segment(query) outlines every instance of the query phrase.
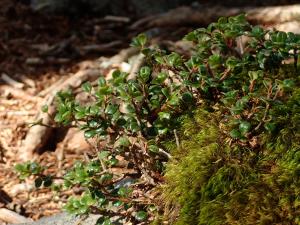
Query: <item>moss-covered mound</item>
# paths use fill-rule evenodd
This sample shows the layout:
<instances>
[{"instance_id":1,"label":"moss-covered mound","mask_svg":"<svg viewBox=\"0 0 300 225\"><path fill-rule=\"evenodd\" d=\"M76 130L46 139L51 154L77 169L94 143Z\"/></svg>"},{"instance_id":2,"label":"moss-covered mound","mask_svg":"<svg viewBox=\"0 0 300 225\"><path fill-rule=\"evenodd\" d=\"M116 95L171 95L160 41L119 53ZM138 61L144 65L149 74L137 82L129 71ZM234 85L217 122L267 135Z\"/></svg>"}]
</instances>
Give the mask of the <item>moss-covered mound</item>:
<instances>
[{"instance_id":1,"label":"moss-covered mound","mask_svg":"<svg viewBox=\"0 0 300 225\"><path fill-rule=\"evenodd\" d=\"M199 109L183 120L181 131L181 148L173 152L175 159L168 165L166 174L167 184L164 188L165 196L169 205L173 206L169 216L175 220L177 224L215 224L239 224L243 225L250 224L300 224L300 111L300 88L296 88L285 104L275 105L272 112L278 121L276 134L263 133L257 137L256 141L262 143L252 143L253 147L239 143L231 143L224 133L222 125L223 115L217 109L213 112L203 109ZM172 144L168 148L177 149ZM176 208L180 210L176 215Z\"/></svg>"}]
</instances>

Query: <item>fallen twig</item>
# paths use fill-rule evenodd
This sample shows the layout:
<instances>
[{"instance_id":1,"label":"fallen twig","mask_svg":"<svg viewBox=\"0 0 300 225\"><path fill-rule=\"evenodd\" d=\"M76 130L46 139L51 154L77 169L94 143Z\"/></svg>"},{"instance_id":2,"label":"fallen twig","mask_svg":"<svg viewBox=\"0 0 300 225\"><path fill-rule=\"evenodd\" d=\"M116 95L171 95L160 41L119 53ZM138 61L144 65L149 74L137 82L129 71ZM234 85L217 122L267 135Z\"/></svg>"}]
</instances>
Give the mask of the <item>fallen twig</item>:
<instances>
[{"instance_id":1,"label":"fallen twig","mask_svg":"<svg viewBox=\"0 0 300 225\"><path fill-rule=\"evenodd\" d=\"M128 17L115 16L107 15L109 16L105 16L104 19L104 20L109 21L118 22L122 22L126 23L130 22L130 18Z\"/></svg>"},{"instance_id":2,"label":"fallen twig","mask_svg":"<svg viewBox=\"0 0 300 225\"><path fill-rule=\"evenodd\" d=\"M118 41L114 41L104 44L100 44L86 45L79 48L81 53L81 54L85 54L93 52L104 52L112 49L113 48L122 44L122 41L116 40Z\"/></svg>"},{"instance_id":3,"label":"fallen twig","mask_svg":"<svg viewBox=\"0 0 300 225\"><path fill-rule=\"evenodd\" d=\"M17 88L22 89L24 86L24 84L20 82L16 81L7 75L8 74L2 73L1 78L1 79L7 83L8 84L15 88Z\"/></svg>"}]
</instances>

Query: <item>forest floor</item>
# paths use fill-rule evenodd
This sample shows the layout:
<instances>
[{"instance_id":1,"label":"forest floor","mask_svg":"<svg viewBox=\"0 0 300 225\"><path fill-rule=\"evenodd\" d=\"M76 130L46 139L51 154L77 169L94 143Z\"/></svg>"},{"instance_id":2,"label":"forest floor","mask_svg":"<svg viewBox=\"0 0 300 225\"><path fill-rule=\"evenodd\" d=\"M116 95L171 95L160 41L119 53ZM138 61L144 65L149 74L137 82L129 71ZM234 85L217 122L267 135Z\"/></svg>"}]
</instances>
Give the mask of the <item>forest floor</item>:
<instances>
[{"instance_id":1,"label":"forest floor","mask_svg":"<svg viewBox=\"0 0 300 225\"><path fill-rule=\"evenodd\" d=\"M0 208L5 208L32 219L36 220L42 217L58 213L69 196L78 193L78 190L66 191L59 193L52 192L46 189L34 189L34 179L29 178L24 181L20 180L14 170L14 165L25 160L21 157L24 153L24 142L30 128L30 123L35 121L38 113L50 88L66 80L79 71L91 67L116 54L121 50L129 47L130 40L139 33L145 31L152 38L154 43L169 45L182 38L184 34L199 25L183 23L179 26L149 27L138 26L134 18L107 16L103 18L89 17L74 18L63 16L46 15L31 11L28 7L20 4L12 4L10 0L1 0L0 17L0 160ZM77 160L84 159L86 153L90 151L90 147L84 140L81 134L77 130L68 131L61 129L55 129L44 146L38 150L38 154L32 155L31 159L40 163L52 174L61 175ZM60 157L62 150L64 156Z\"/></svg>"},{"instance_id":2,"label":"forest floor","mask_svg":"<svg viewBox=\"0 0 300 225\"><path fill-rule=\"evenodd\" d=\"M34 122L37 114L40 110L45 90L60 81L66 79L90 63L95 61L101 56L109 57L129 46L131 38L142 30L136 29L130 29L132 18L105 17L107 18L83 17L79 19L62 16L48 16L31 11L28 7L20 4L13 5L10 0L2 0L0 11L0 137L0 208L4 207L34 220L60 212L62 205L73 192L54 193L46 189L34 189L34 179L29 178L24 181L20 180L14 170L14 164L24 161L18 156L22 155L24 140L29 129L30 122ZM68 135L72 137L65 146L64 141L66 133L64 129L58 129L51 136L45 145L33 159L48 168L48 172L55 174L60 174L70 168L73 162L83 158L83 152L89 151L89 147L75 130ZM177 40L185 33L192 28L184 27L171 32L167 29L159 30L151 30L161 39ZM59 161L58 154L63 147L64 158Z\"/></svg>"}]
</instances>

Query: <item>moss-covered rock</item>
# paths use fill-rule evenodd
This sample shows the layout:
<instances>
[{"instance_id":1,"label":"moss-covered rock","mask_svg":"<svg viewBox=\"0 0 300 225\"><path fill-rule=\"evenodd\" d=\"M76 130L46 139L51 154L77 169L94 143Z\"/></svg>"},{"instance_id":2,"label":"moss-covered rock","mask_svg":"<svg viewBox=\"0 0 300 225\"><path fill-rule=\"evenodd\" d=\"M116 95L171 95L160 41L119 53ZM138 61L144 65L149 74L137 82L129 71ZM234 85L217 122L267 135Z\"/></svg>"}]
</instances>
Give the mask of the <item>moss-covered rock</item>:
<instances>
[{"instance_id":1,"label":"moss-covered rock","mask_svg":"<svg viewBox=\"0 0 300 225\"><path fill-rule=\"evenodd\" d=\"M164 188L164 194L169 210L169 218L173 219L177 225L195 224L204 225L211 224L215 225L234 224L300 224L300 124L300 89L296 88L285 104L279 104L271 110L278 120L276 134L262 133L258 139L260 146L253 148L241 144L228 142L222 126L222 114L218 111L212 112L202 109L196 110L192 116L186 116L182 123L180 135L181 143L181 148L172 152L175 159L168 164L166 175L167 182ZM168 144L169 149L177 149L174 144Z\"/></svg>"}]
</instances>

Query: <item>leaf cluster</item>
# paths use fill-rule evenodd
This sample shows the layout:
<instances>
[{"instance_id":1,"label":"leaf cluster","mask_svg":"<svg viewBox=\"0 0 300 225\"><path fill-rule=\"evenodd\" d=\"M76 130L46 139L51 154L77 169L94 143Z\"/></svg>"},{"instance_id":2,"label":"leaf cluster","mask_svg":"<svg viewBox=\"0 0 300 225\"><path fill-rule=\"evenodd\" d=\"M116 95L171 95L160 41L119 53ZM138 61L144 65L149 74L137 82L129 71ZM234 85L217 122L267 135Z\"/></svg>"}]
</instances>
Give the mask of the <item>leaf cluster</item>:
<instances>
[{"instance_id":1,"label":"leaf cluster","mask_svg":"<svg viewBox=\"0 0 300 225\"><path fill-rule=\"evenodd\" d=\"M300 35L273 30L268 31L248 23L244 14L233 17L223 18L205 28L198 29L186 35L184 39L194 43L191 55L183 55L150 45L145 34L141 34L133 39L132 46L138 47L145 56L146 61L134 78L128 79L129 74L118 70L114 71L110 80L100 76L97 82L87 82L82 85L82 91L88 95L90 100L86 105L76 100L76 94L69 90L57 93L57 112L54 120L60 125L74 125L82 130L86 139L96 139L96 153L86 163L78 163L64 176L65 188L81 187L85 190L80 198L71 198L65 209L76 214L106 211L107 215L116 212L127 217L129 212L135 211L129 215L131 221L142 221L147 220L150 207L135 202L131 195L134 181L127 183L120 177L112 172L112 168L118 165L119 156L130 162L139 174L137 178L146 177L151 185L158 181L152 174L157 173L163 174L165 162L170 158L170 154L184 155L178 166L171 164L168 175L172 194L169 195L180 199L181 215L185 218L195 219L201 224L207 219L211 220L210 224L225 224L224 216L235 217L221 208L231 207L230 194L239 193L232 198L243 201L244 193L236 190L251 188L259 188L260 183L264 178L260 171L264 168L258 160L260 157L269 162L279 157L280 171L294 166L283 160L287 156L281 150L281 140L295 135L291 128L297 129L299 102L295 88L299 86L298 69L298 58L300 43ZM204 121L197 128L197 121L186 130L182 121L186 115L193 115L193 109L202 109L201 117ZM275 149L278 153L271 159L262 157L268 152L262 146L268 145L268 149ZM23 166L18 166L21 174L37 174ZM294 150L289 152L290 156L289 160L294 161ZM196 178L189 173L190 169L197 172ZM175 130L181 127L179 139ZM104 220L102 224L109 224L109 217ZM216 125L213 121L214 116L218 117ZM197 141L187 138L197 136ZM292 65L284 64L292 59ZM47 112L47 107L43 106L43 111ZM38 181L39 187L44 181ZM195 222L188 219L190 225ZM247 185L253 182L258 185ZM269 183L265 187L274 186ZM181 138L185 143L180 143Z\"/></svg>"}]
</instances>

